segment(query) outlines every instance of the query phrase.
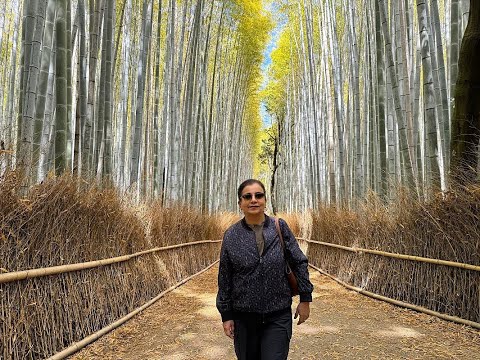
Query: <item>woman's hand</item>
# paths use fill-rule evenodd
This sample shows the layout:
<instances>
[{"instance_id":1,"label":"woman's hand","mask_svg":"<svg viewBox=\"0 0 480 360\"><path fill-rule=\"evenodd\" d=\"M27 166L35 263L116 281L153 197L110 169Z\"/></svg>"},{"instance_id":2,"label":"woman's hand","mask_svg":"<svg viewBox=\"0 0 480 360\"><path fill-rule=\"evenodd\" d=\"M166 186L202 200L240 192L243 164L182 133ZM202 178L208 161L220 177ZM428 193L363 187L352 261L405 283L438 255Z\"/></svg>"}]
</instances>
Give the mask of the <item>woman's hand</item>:
<instances>
[{"instance_id":1,"label":"woman's hand","mask_svg":"<svg viewBox=\"0 0 480 360\"><path fill-rule=\"evenodd\" d=\"M232 339L234 338L234 322L233 320L230 320L223 322L223 328L226 335Z\"/></svg>"},{"instance_id":2,"label":"woman's hand","mask_svg":"<svg viewBox=\"0 0 480 360\"><path fill-rule=\"evenodd\" d=\"M295 320L298 316L299 318L297 325L299 325L306 321L308 318L310 313L309 302L300 302L297 307L294 318Z\"/></svg>"}]
</instances>

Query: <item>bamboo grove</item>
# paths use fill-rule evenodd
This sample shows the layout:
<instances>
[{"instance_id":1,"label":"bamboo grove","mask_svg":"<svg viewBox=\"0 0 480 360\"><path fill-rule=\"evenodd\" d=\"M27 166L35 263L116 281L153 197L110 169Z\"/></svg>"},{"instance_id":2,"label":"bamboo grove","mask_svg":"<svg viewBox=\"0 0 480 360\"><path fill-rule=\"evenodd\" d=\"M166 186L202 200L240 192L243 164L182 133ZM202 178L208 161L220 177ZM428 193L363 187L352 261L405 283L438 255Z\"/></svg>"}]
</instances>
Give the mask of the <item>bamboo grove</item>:
<instances>
[{"instance_id":1,"label":"bamboo grove","mask_svg":"<svg viewBox=\"0 0 480 360\"><path fill-rule=\"evenodd\" d=\"M0 137L2 148L0 155L0 175L13 168L23 175L23 188L41 182L50 174L73 173L80 178L84 177L112 183L122 191L128 190L138 199L160 198L167 202L185 202L209 211L236 206L226 200L235 188L241 175L253 172L252 156L257 146L254 135L261 126L259 111L260 62L272 23L259 0L206 1L199 0L1 0L0 5L0 75L3 85L0 90Z\"/></svg>"},{"instance_id":2,"label":"bamboo grove","mask_svg":"<svg viewBox=\"0 0 480 360\"><path fill-rule=\"evenodd\" d=\"M293 2L279 1L277 11L286 20L269 70L270 81L264 91L268 111L275 120L275 132L279 140L277 179L275 193L279 209L285 212L316 207L320 204L338 204L350 206L373 191L386 201L395 199L399 187L409 188L420 199L427 199L434 189L447 189L449 177L451 126L460 45L469 17L469 1L459 0L391 0L301 0ZM294 190L284 193L279 190L286 187Z\"/></svg>"},{"instance_id":3,"label":"bamboo grove","mask_svg":"<svg viewBox=\"0 0 480 360\"><path fill-rule=\"evenodd\" d=\"M114 184L122 193L128 191L137 199L161 198L164 203L183 202L210 211L236 208L234 193L239 180L262 173L261 162L273 164L272 195L273 210L299 211L325 204L353 205L372 191L386 201L394 200L400 187L408 188L420 199L428 199L433 189L448 190L455 87L461 41L469 18L470 0L297 0L293 1L231 0L0 0L0 148L0 176L13 169L23 177L23 191L50 175L70 172L76 176ZM283 25L265 82L261 66L274 20ZM261 102L275 122L271 134L276 147L261 154L262 123Z\"/></svg>"}]
</instances>

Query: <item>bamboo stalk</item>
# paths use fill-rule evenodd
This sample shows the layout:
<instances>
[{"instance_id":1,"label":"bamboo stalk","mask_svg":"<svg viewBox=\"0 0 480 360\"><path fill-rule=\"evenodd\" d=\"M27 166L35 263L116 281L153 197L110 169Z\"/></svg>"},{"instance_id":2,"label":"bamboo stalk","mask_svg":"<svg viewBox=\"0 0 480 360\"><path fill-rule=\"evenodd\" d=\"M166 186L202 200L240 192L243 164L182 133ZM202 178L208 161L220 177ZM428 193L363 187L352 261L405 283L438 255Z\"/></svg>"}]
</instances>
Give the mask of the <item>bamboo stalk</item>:
<instances>
[{"instance_id":1,"label":"bamboo stalk","mask_svg":"<svg viewBox=\"0 0 480 360\"><path fill-rule=\"evenodd\" d=\"M296 239L298 240L302 240L307 242L308 243L314 243L331 247L337 248L348 251L353 252L357 252L357 249L355 248L345 246L337 244L323 242L311 240L312 239L298 238Z\"/></svg>"},{"instance_id":2,"label":"bamboo stalk","mask_svg":"<svg viewBox=\"0 0 480 360\"><path fill-rule=\"evenodd\" d=\"M172 291L176 288L182 285L193 278L205 272L215 265L220 261L216 259L216 261L204 269L174 285L161 293L140 307L136 309L120 319L96 332L90 335L82 340L71 345L58 353L47 359L48 360L59 360L64 359L69 356L77 352L98 339L109 332L120 326L137 314L147 308L153 304L165 295Z\"/></svg>"},{"instance_id":3,"label":"bamboo stalk","mask_svg":"<svg viewBox=\"0 0 480 360\"><path fill-rule=\"evenodd\" d=\"M378 250L365 249L363 248L349 247L330 243L311 240L312 239L297 238L298 240L302 240L308 243L312 243L337 248L344 250L361 254L362 253L368 253L382 256L415 261L447 266L460 268L468 270L480 271L480 266L469 264L437 259L416 256L401 254L386 252Z\"/></svg>"},{"instance_id":4,"label":"bamboo stalk","mask_svg":"<svg viewBox=\"0 0 480 360\"><path fill-rule=\"evenodd\" d=\"M441 313L419 306L408 303L373 293L354 286L348 284L340 280L321 269L313 265L309 264L309 266L335 281L341 285L349 289L378 300L390 303L395 305L413 310L437 317L444 320L450 321L461 324L470 326L475 328L480 329L480 323L449 315Z\"/></svg>"},{"instance_id":5,"label":"bamboo stalk","mask_svg":"<svg viewBox=\"0 0 480 360\"><path fill-rule=\"evenodd\" d=\"M204 241L199 241L162 247L159 247L127 255L81 263L62 265L44 268L33 269L14 272L8 272L0 275L0 283L4 283L52 275L88 269L126 261L139 256L156 252L194 245L209 243L217 243L223 240L202 240Z\"/></svg>"}]
</instances>

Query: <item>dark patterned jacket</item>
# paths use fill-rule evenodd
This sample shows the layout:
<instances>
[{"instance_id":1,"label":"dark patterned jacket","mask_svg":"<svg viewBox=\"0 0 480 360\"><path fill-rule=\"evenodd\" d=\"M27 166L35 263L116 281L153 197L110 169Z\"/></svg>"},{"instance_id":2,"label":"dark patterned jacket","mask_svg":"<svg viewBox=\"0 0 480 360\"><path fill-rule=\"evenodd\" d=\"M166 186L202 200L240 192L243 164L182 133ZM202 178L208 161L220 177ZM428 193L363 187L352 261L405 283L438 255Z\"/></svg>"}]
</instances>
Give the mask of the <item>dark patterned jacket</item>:
<instances>
[{"instance_id":1,"label":"dark patterned jacket","mask_svg":"<svg viewBox=\"0 0 480 360\"><path fill-rule=\"evenodd\" d=\"M222 321L233 320L237 312L251 312L261 314L266 314L285 309L290 307L292 303L291 293L285 273L285 261L282 248L275 224L274 218L266 216L263 231L265 241L263 255L259 255L254 232L246 223L244 219L234 224L225 232L221 249L218 279L218 292L216 302L217 307L222 317ZM285 221L280 219L280 227L286 247L285 253L290 265L297 277L300 297L300 301L311 302L313 286L309 279L308 268L308 260L299 247L295 238Z\"/></svg>"}]
</instances>

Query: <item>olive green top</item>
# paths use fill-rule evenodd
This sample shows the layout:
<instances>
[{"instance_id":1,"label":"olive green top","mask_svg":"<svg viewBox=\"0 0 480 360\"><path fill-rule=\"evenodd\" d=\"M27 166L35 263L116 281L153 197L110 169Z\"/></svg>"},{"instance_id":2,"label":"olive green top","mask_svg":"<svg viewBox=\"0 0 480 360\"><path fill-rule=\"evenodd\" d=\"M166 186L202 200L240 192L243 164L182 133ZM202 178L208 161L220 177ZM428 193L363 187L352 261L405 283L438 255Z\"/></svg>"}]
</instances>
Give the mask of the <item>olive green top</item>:
<instances>
[{"instance_id":1,"label":"olive green top","mask_svg":"<svg viewBox=\"0 0 480 360\"><path fill-rule=\"evenodd\" d=\"M249 227L253 230L255 234L258 251L261 256L263 254L264 246L264 238L263 231L264 223L262 222L261 224L255 225L248 224Z\"/></svg>"}]
</instances>

